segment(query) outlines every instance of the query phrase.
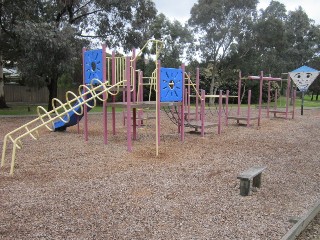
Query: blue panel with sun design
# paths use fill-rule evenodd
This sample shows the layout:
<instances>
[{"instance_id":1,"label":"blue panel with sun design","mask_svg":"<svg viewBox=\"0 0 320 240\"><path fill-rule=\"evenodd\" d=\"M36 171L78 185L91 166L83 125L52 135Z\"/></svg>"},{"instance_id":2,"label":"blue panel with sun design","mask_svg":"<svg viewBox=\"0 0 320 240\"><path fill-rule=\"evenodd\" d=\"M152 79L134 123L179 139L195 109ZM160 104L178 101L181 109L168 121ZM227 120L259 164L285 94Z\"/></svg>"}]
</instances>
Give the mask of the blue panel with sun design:
<instances>
[{"instance_id":1,"label":"blue panel with sun design","mask_svg":"<svg viewBox=\"0 0 320 240\"><path fill-rule=\"evenodd\" d=\"M99 81L103 81L103 74L102 53L102 49L96 49L98 50L94 50L86 51L84 54L85 74L85 84L90 84L92 79L94 79L95 78L101 80ZM94 81L93 84L95 84L95 83ZM100 83L96 82L98 84Z\"/></svg>"},{"instance_id":2,"label":"blue panel with sun design","mask_svg":"<svg viewBox=\"0 0 320 240\"><path fill-rule=\"evenodd\" d=\"M181 102L183 99L183 78L182 71L181 69L167 68L161 68L160 71L160 102Z\"/></svg>"}]
</instances>

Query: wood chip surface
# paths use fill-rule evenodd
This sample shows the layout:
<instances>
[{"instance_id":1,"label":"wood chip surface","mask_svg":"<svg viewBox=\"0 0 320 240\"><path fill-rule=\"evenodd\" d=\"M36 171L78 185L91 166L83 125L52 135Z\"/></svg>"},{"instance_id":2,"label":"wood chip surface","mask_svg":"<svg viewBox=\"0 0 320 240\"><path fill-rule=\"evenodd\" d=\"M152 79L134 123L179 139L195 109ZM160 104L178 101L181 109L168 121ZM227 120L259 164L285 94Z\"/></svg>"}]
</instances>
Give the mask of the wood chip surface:
<instances>
[{"instance_id":1,"label":"wood chip surface","mask_svg":"<svg viewBox=\"0 0 320 240\"><path fill-rule=\"evenodd\" d=\"M161 112L161 136L158 158L155 147L155 120L146 120L144 126L138 129L137 140L133 142L133 152L127 152L126 128L123 124L121 112L117 114L117 135L112 135L111 115L108 115L108 145L103 144L103 135L102 114L89 114L89 141L85 143L83 135L83 122L79 123L81 134L77 134L77 126L69 127L66 132L49 132L46 128L40 129L40 138L36 141L27 136L23 141L23 148L17 151L14 176L9 176L12 144L9 145L5 165L0 171L0 239L238 239L280 239L295 224L288 220L304 215L320 198L320 109L306 110L303 117L297 112L295 120L286 120L279 118L263 118L259 129L254 121L252 127L238 126L230 119L228 127L223 126L221 135L217 135L217 127L207 129L204 139L198 134L186 133L184 143L180 141L177 126L172 123L165 113ZM240 196L238 174L253 166L264 166L268 168L263 172L261 188L246 197ZM0 144L2 148L4 135L34 118L30 117L9 118L0 116ZM209 115L205 121L211 121Z\"/></svg>"}]
</instances>

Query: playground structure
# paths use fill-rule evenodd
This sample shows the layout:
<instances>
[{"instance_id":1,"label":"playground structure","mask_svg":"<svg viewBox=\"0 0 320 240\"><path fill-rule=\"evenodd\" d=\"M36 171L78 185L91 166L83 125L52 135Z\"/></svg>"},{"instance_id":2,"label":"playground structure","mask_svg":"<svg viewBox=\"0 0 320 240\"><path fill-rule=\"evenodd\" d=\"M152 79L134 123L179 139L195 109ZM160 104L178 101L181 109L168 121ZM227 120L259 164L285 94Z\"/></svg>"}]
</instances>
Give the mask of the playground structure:
<instances>
[{"instance_id":1,"label":"playground structure","mask_svg":"<svg viewBox=\"0 0 320 240\"><path fill-rule=\"evenodd\" d=\"M85 142L89 139L88 118L88 112L97 105L97 99L103 102L103 133L104 143L108 144L108 126L107 115L108 107L111 107L112 121L112 134L116 135L116 108L123 108L123 120L127 122L127 150L132 152L132 140L137 140L137 128L144 119L144 109L155 109L155 120L156 132L155 143L157 157L159 153L160 135L160 108L164 109L172 121L177 125L182 143L185 137L185 127L194 128L197 132L199 128L203 137L205 133L205 128L216 126L218 135L222 133L223 119L227 127L228 119L247 120L248 127L252 118L250 114L250 99L248 105L248 115L244 118L240 116L241 77L239 73L239 83L238 96L229 96L229 89L224 96L221 89L218 95L206 95L204 90L199 89L199 68L197 68L195 82L191 80L191 75L186 73L184 63L180 69L166 68L161 68L161 64L158 59L163 45L160 40L149 40L137 55L133 50L132 57L116 57L114 51L111 57L106 57L106 46L102 44L102 49L88 51L83 48L83 83L78 90L78 95L70 91L66 93L66 103L54 98L52 102L53 110L48 112L41 106L37 107L38 117L31 121L7 134L4 139L1 163L1 167L4 167L6 151L9 139L13 144L10 172L11 176L14 170L16 151L22 147L22 139L28 136L35 140L39 138L38 129L44 127L51 131L62 131L69 127L77 124L79 133L79 122L83 118L83 127ZM157 66L150 77L144 77L142 71L136 69L136 61L143 51L150 44L154 44L156 52L154 59ZM209 98L218 98L218 108L216 122L206 116L205 101ZM262 71L260 76L248 76L248 80L260 80L259 114L258 125L260 125L262 96L262 85L264 80L275 81L280 79L264 77ZM237 119L229 115L229 98L238 98L238 108ZM144 86L149 86L149 101L144 101L143 96ZM195 112L191 111L191 97L195 97ZM151 101L151 90L156 92L156 101ZM122 92L122 102L116 102L116 96ZM111 102L107 101L111 95ZM249 90L249 99L252 94ZM195 118L191 119L192 114Z\"/></svg>"},{"instance_id":2,"label":"playground structure","mask_svg":"<svg viewBox=\"0 0 320 240\"><path fill-rule=\"evenodd\" d=\"M10 173L12 175L14 170L16 151L22 147L22 138L29 136L35 140L39 137L38 129L44 127L51 131L65 130L67 127L78 124L82 117L84 118L84 132L85 140L88 141L88 113L97 103L97 99L103 102L103 111L104 143L107 144L107 106L112 106L113 132L115 135L115 107L126 107L126 118L130 120L132 115L132 125L127 123L127 141L128 151L132 151L132 139L136 139L136 119L137 109L150 108L156 108L156 155L158 155L158 150L160 139L160 107L167 106L175 106L179 108L179 113L184 116L183 98L184 80L183 82L184 70L184 66L180 69L163 69L158 58L163 45L161 41L157 40L149 40L136 56L134 52L132 57L115 57L114 52L111 58L106 58L106 48L103 44L102 49L87 51L83 48L83 84L79 87L78 96L69 90L66 94L66 103L62 103L59 99L54 98L52 101L53 110L48 112L41 106L37 107L38 117L31 121L5 135L4 139L1 163L1 167L4 166L8 140L10 140L13 144ZM156 102L143 102L141 98L142 94L136 91L136 72L139 72L139 79L141 80L141 73L135 69L136 59L150 43L154 44L156 51L155 58L156 68L149 80L149 86L156 91ZM184 139L184 117L180 117L179 128L182 142ZM121 90L123 94L123 102L116 102L115 97ZM107 100L110 94L112 97L112 102L107 104ZM142 88L138 87L138 91Z\"/></svg>"},{"instance_id":3,"label":"playground structure","mask_svg":"<svg viewBox=\"0 0 320 240\"><path fill-rule=\"evenodd\" d=\"M226 118L228 119L232 119L236 120L238 125L241 121L245 121L248 128L253 120L257 120L257 124L259 127L261 123L262 111L262 107L263 85L264 81L267 81L268 85L268 93L267 108L266 106L267 111L266 116L269 119L270 113L274 113L274 117L276 117L276 114L285 114L285 118L287 119L289 114L291 114L293 120L294 116L295 104L296 90L294 90L293 97L293 104L292 109L293 110L289 111L289 104L290 106L289 100L291 85L291 80L289 75L287 79L286 98L286 107L284 111L277 108L277 101L278 97L277 95L277 91L275 91L275 102L273 110L270 110L271 96L271 82L274 81L281 82L284 80L281 78L271 77L266 77L263 75L263 71L261 71L259 76L254 76L242 77L240 70L239 75L238 83L237 110L237 114L233 116L228 115L228 111ZM249 81L259 81L259 100L257 108L258 108L258 114L253 116L251 110L252 112L251 105L251 89L248 90L248 104L246 114L241 113L241 98L242 94L241 90L242 80ZM228 126L228 120L226 124Z\"/></svg>"}]
</instances>

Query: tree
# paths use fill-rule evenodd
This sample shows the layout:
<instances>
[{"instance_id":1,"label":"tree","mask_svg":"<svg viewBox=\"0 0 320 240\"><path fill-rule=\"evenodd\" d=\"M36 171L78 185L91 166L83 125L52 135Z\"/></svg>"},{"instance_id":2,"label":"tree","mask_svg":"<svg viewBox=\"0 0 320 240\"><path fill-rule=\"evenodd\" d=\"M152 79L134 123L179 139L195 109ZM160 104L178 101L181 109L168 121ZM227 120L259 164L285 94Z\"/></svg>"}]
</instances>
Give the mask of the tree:
<instances>
[{"instance_id":1,"label":"tree","mask_svg":"<svg viewBox=\"0 0 320 240\"><path fill-rule=\"evenodd\" d=\"M182 25L179 21L176 20L171 22L170 20L166 18L164 14L160 13L156 18L152 25L150 32L152 36L156 39L160 39L164 42L164 47L162 51L160 56L162 65L168 67L173 67L177 68L182 65L182 60L185 54L184 50L185 50L187 45L192 41L192 36L187 27Z\"/></svg>"},{"instance_id":2,"label":"tree","mask_svg":"<svg viewBox=\"0 0 320 240\"><path fill-rule=\"evenodd\" d=\"M308 16L300 6L297 10L289 12L288 17L286 23L288 46L286 54L286 60L292 64L288 64L288 69L294 69L303 65L310 61L318 56L319 52L320 30L319 26L315 26L313 23L313 20L309 19Z\"/></svg>"},{"instance_id":3,"label":"tree","mask_svg":"<svg viewBox=\"0 0 320 240\"><path fill-rule=\"evenodd\" d=\"M25 78L27 84L37 86L46 83L49 90L49 104L48 109L51 109L51 99L57 95L57 83L59 78L65 71L69 72L75 57L79 57L81 52L81 45L85 44L79 40L87 38L97 38L106 42L109 47L121 46L126 49L140 44L139 39L143 39L143 32L148 21L153 19L156 12L153 1L147 0L112 1L92 0L50 0L46 1L30 0L23 0L19 1L9 0L2 0L0 7L0 21L2 32L0 43L6 42L7 49L2 48L5 59L11 60L15 59L18 63ZM134 31L136 38L131 38Z\"/></svg>"},{"instance_id":4,"label":"tree","mask_svg":"<svg viewBox=\"0 0 320 240\"><path fill-rule=\"evenodd\" d=\"M210 94L214 94L217 88L221 83L216 84L215 80L217 79L218 73L220 68L219 64L229 55L234 45L236 45L238 38L246 35L249 29L248 28L254 17L256 12L256 6L258 1L254 0L243 0L239 1L225 0L199 0L198 3L193 6L191 10L191 17L188 22L192 28L195 36L199 36L196 43L196 50L200 52L200 58L204 61L211 63L212 73L212 77L210 87Z\"/></svg>"}]
</instances>

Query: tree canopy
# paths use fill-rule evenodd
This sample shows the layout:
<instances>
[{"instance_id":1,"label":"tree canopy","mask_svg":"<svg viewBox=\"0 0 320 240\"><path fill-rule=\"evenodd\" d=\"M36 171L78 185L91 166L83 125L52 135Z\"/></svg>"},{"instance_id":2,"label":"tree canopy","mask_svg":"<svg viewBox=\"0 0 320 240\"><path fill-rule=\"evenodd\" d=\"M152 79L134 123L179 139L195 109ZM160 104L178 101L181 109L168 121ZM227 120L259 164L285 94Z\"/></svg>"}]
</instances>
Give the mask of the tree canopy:
<instances>
[{"instance_id":1,"label":"tree canopy","mask_svg":"<svg viewBox=\"0 0 320 240\"><path fill-rule=\"evenodd\" d=\"M0 0L0 60L2 59L0 66L0 107L5 106L5 102L3 88L2 65L10 62L16 64L24 79L25 84L32 86L47 86L50 92L49 107L52 99L57 93L57 85L59 81L66 81L67 77L76 78L74 72L78 71L81 60L81 48L93 46L98 42L105 42L108 48L120 48L127 52L134 48L142 47L148 39L160 39L164 42L165 48L161 55L162 64L167 67L177 67L187 59L190 65L200 63L202 78L209 83L205 85L212 92L222 86L233 86L232 81L236 80L239 69L246 74L257 74L261 69L267 74L278 75L306 64L318 69L319 57L320 27L311 20L301 6L294 11L287 11L286 6L277 1L271 1L268 7L257 11L257 0L198 0L190 10L191 16L187 24L183 24L178 21L171 21L163 14L158 14L155 4L152 0L132 0L124 1L102 0L47 0L43 1L33 0ZM141 61L140 66L145 69L145 63ZM73 81L80 82L78 78Z\"/></svg>"}]
</instances>

